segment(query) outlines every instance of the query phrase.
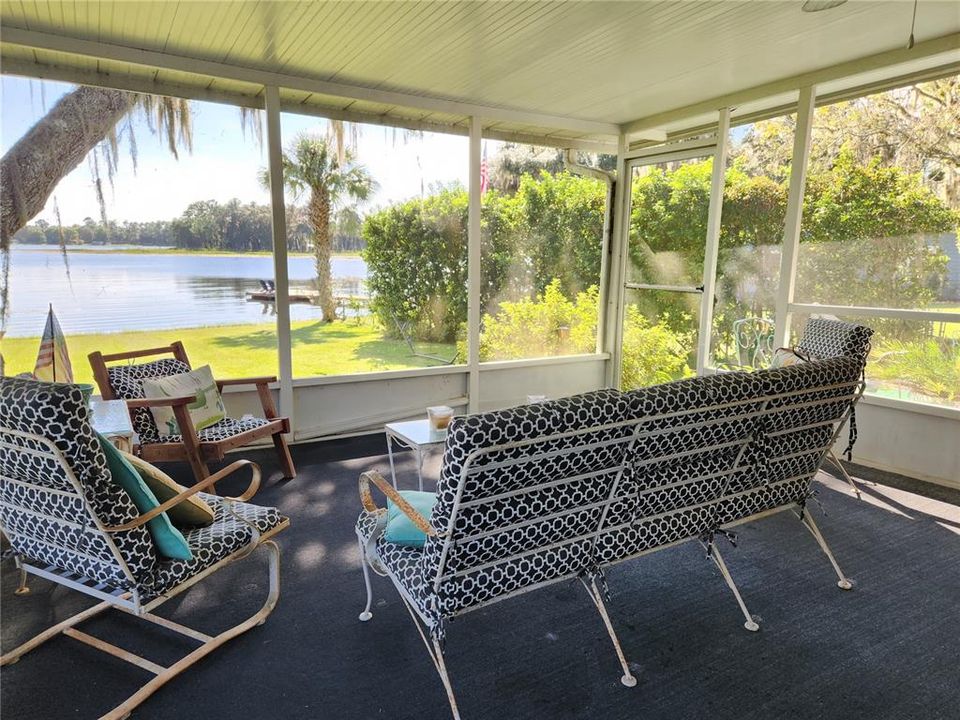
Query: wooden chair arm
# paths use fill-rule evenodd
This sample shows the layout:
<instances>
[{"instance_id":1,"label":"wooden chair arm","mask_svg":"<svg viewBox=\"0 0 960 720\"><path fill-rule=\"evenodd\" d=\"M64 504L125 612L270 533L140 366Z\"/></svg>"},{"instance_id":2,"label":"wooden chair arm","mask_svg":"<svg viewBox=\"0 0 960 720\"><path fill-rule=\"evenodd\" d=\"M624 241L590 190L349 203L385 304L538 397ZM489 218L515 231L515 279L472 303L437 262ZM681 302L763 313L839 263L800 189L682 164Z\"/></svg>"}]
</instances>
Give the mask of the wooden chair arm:
<instances>
[{"instance_id":1,"label":"wooden chair arm","mask_svg":"<svg viewBox=\"0 0 960 720\"><path fill-rule=\"evenodd\" d=\"M418 528L429 536L435 536L436 532L427 519L409 504L391 484L383 478L379 472L374 470L361 473L359 480L359 491L362 505L367 512L375 513L382 510L375 503L372 497L370 486L371 481L375 485L389 498L395 503L398 507L414 524Z\"/></svg>"},{"instance_id":2,"label":"wooden chair arm","mask_svg":"<svg viewBox=\"0 0 960 720\"><path fill-rule=\"evenodd\" d=\"M196 395L184 396L164 398L145 398L127 399L126 402L129 409L171 406L170 407L184 406L196 401Z\"/></svg>"},{"instance_id":3,"label":"wooden chair arm","mask_svg":"<svg viewBox=\"0 0 960 720\"><path fill-rule=\"evenodd\" d=\"M118 532L130 530L139 527L164 512L181 503L190 497L211 486L243 467L250 466L252 471L252 478L246 490L239 496L224 499L244 502L253 497L259 488L261 479L261 470L257 464L248 460L238 460L211 475L158 506L126 523L116 526L109 526L102 528L104 532Z\"/></svg>"},{"instance_id":4,"label":"wooden chair arm","mask_svg":"<svg viewBox=\"0 0 960 720\"><path fill-rule=\"evenodd\" d=\"M220 380L216 381L217 386L220 391L226 386L249 385L266 385L277 381L277 376L258 376L256 377L239 378Z\"/></svg>"}]
</instances>

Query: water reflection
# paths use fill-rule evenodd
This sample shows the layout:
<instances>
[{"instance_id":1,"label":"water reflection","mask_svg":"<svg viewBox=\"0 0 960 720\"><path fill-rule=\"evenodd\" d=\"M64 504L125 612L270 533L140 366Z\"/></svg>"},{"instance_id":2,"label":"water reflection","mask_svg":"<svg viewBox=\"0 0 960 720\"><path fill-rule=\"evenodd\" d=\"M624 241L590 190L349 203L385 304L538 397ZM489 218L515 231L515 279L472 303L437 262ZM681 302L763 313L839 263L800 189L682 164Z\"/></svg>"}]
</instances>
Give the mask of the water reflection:
<instances>
[{"instance_id":1,"label":"water reflection","mask_svg":"<svg viewBox=\"0 0 960 720\"><path fill-rule=\"evenodd\" d=\"M141 329L160 329L263 322L276 314L272 303L248 302L246 293L260 289L260 280L273 279L272 257L263 256L141 254L74 252L69 254L69 276L57 249L14 246L11 256L9 337L35 336L41 333L48 304L52 302L66 333L107 332ZM342 299L345 314L350 314L349 297L366 298L365 280L367 275L365 263L358 257L337 257L332 260L335 294ZM299 288L314 290L313 258L297 255L289 260L291 292ZM321 317L320 307L306 303L291 305L291 320L309 320Z\"/></svg>"}]
</instances>

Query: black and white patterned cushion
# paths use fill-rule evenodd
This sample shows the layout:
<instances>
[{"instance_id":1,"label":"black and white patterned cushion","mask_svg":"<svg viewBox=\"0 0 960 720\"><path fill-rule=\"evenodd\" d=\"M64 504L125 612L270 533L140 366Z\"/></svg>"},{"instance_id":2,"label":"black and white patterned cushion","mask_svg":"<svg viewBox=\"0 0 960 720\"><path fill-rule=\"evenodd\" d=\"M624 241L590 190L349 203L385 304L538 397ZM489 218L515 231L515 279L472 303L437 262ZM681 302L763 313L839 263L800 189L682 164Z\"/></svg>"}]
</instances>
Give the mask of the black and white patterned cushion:
<instances>
[{"instance_id":1,"label":"black and white patterned cushion","mask_svg":"<svg viewBox=\"0 0 960 720\"><path fill-rule=\"evenodd\" d=\"M122 524L136 518L138 512L126 492L112 481L103 452L89 422L89 413L79 387L6 377L0 379L0 440L15 447L0 447L0 519L14 550L27 559L48 564L118 587L131 587L122 568L99 533L90 529L93 519L82 501L59 492L74 490L60 463L16 448L40 450L39 444L24 440L8 431L32 433L51 440L60 451L82 488L87 502L99 520L106 525ZM152 572L157 560L153 542L147 530L142 528L113 534L112 538L135 581L140 581Z\"/></svg>"},{"instance_id":2,"label":"black and white patterned cushion","mask_svg":"<svg viewBox=\"0 0 960 720\"><path fill-rule=\"evenodd\" d=\"M276 527L285 520L276 508L256 505L242 502L226 501L220 496L198 493L199 497L214 509L214 522L209 526L182 531L194 557L191 561L161 559L150 577L145 579L142 590L147 599L158 596L244 547L253 547L258 541L260 535Z\"/></svg>"},{"instance_id":3,"label":"black and white patterned cushion","mask_svg":"<svg viewBox=\"0 0 960 720\"><path fill-rule=\"evenodd\" d=\"M811 317L807 322L800 340L794 348L805 357L816 359L826 359L838 357L853 357L859 359L865 366L870 350L870 341L873 331L870 327L829 318Z\"/></svg>"},{"instance_id":4,"label":"black and white patterned cushion","mask_svg":"<svg viewBox=\"0 0 960 720\"><path fill-rule=\"evenodd\" d=\"M126 400L144 398L143 380L151 378L170 376L189 372L190 368L186 363L174 358L165 358L145 363L111 366L107 371L109 383L117 398ZM147 408L139 408L134 411L132 418L134 430L138 434L141 445L163 441L160 435L153 417Z\"/></svg>"},{"instance_id":5,"label":"black and white patterned cushion","mask_svg":"<svg viewBox=\"0 0 960 720\"><path fill-rule=\"evenodd\" d=\"M190 371L190 367L178 359L166 358L147 363L115 366L108 368L109 381L117 397L123 399L138 399L144 397L143 382L146 378L165 377ZM248 417L236 419L227 417L211 426L197 432L200 442L216 442L228 439L244 432L266 425L269 421L262 418ZM141 445L160 443L182 443L182 436L178 434L160 435L152 415L149 410L141 408L136 410L133 415L134 430L138 433Z\"/></svg>"},{"instance_id":6,"label":"black and white patterned cushion","mask_svg":"<svg viewBox=\"0 0 960 720\"><path fill-rule=\"evenodd\" d=\"M774 507L806 502L812 479L839 423L848 411L869 347L869 329L856 326L838 341L843 356L754 373L734 372L685 380L626 393L600 391L542 404L454 419L448 432L436 504L430 520L438 536L428 538L423 549L398 546L381 537L382 513L361 513L356 530L364 543L375 538L375 555L418 608L434 632L442 633L443 620L487 601L567 575L591 572L655 547L715 532L722 526ZM468 464L473 471L462 477L472 454L518 441L537 441L478 455ZM448 531L452 536L438 581L438 573ZM586 431L574 437L555 437L576 430ZM605 515L602 508L608 498L613 499ZM825 401L808 408L810 400ZM449 524L456 506L455 525Z\"/></svg>"},{"instance_id":7,"label":"black and white patterned cushion","mask_svg":"<svg viewBox=\"0 0 960 720\"><path fill-rule=\"evenodd\" d=\"M244 432L266 425L271 421L262 418L250 417L237 419L228 417L211 426L200 430L197 434L200 442L215 442L227 439ZM182 436L176 434L160 437L156 442L171 443L178 443L182 441Z\"/></svg>"}]
</instances>

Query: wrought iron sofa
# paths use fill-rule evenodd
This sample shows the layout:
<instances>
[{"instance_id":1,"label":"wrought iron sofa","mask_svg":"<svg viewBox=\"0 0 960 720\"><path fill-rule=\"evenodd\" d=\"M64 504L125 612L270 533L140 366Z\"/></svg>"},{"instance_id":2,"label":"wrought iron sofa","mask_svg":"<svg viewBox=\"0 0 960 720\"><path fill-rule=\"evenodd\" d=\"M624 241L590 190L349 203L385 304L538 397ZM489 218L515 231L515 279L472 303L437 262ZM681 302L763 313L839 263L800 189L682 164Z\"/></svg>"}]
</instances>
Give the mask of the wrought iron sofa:
<instances>
[{"instance_id":1,"label":"wrought iron sofa","mask_svg":"<svg viewBox=\"0 0 960 720\"><path fill-rule=\"evenodd\" d=\"M247 503L259 487L260 471L255 464L241 459L149 511L140 515L127 492L113 482L104 453L89 423L89 413L78 386L0 377L0 528L8 539L21 575L17 595L28 595L27 574L32 574L98 598L101 602L57 624L2 656L0 665L8 666L36 647L62 633L152 673L155 677L103 718L123 718L159 688L230 639L264 622L279 598L279 548L271 538L290 524L276 509ZM262 608L242 622L213 637L152 613L158 606L224 566L245 557L262 545L269 556L269 594ZM200 644L198 648L167 668L80 631L76 626L112 607L166 628ZM182 531L193 558L185 561L160 558L145 524L153 517L196 494L215 511L212 525ZM244 467L252 470L252 480L243 495L232 499L199 492Z\"/></svg>"},{"instance_id":2,"label":"wrought iron sofa","mask_svg":"<svg viewBox=\"0 0 960 720\"><path fill-rule=\"evenodd\" d=\"M713 539L733 526L790 508L796 512L829 558L843 589L851 588L805 507L814 475L863 390L863 371L872 330L836 321L810 321L803 343L820 359L786 368L705 376L625 393L603 390L550 402L454 419L449 427L434 509L429 519L419 516L375 470L360 475L363 509L355 528L363 554L367 604L359 619L369 621L372 595L368 566L391 579L410 613L442 679L454 717L460 716L443 658L444 622L467 612L563 580L579 578L599 612L614 645L627 687L636 683L605 608L604 567L689 540L700 540L733 592L750 631L759 628L738 592ZM372 482L428 533L423 549L385 541L386 512L371 499Z\"/></svg>"}]
</instances>

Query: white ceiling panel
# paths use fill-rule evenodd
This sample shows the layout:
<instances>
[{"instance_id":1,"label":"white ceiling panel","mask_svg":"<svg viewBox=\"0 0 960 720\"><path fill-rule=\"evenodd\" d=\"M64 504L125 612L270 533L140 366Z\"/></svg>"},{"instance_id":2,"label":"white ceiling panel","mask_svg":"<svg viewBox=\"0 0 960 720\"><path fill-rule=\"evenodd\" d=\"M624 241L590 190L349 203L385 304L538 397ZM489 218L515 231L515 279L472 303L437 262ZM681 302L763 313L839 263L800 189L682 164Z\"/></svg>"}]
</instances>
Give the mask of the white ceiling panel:
<instances>
[{"instance_id":1,"label":"white ceiling panel","mask_svg":"<svg viewBox=\"0 0 960 720\"><path fill-rule=\"evenodd\" d=\"M238 71L228 79L246 80L242 73L275 73L327 84L314 93L302 85L285 91L284 104L461 125L473 106L504 110L494 123L500 131L549 132L550 125L563 126L563 136L608 138L613 126L650 118L661 127L676 123L675 112L700 103L699 114L715 99L905 47L913 5L912 0L854 0L822 13L803 13L798 1L675 0L624 2L254 2L28 2L0 1L0 47L16 72L25 72L32 58L4 38L21 30L41 34L50 41L32 59L47 76L74 70L78 79L99 70L88 51L58 46L65 39L103 43L114 50L105 58L147 68L160 57L223 64ZM960 60L960 1L920 0L917 15L916 42L946 38L949 62ZM179 87L226 88L224 81L212 82L208 66L194 68L173 63L159 78ZM405 95L409 106L381 94L331 96L329 83ZM127 70L126 76L150 76L148 71ZM912 58L902 53L895 60L902 65ZM256 95L241 82L245 96Z\"/></svg>"}]
</instances>

